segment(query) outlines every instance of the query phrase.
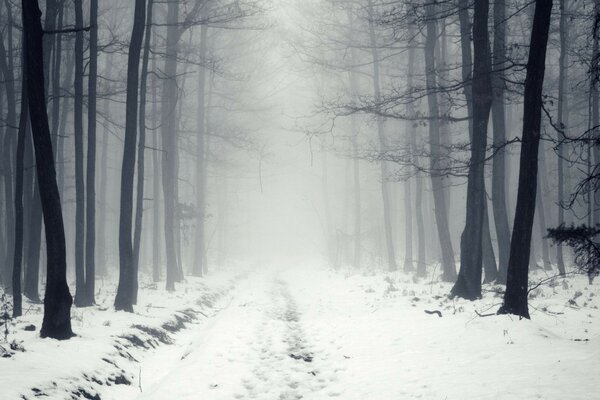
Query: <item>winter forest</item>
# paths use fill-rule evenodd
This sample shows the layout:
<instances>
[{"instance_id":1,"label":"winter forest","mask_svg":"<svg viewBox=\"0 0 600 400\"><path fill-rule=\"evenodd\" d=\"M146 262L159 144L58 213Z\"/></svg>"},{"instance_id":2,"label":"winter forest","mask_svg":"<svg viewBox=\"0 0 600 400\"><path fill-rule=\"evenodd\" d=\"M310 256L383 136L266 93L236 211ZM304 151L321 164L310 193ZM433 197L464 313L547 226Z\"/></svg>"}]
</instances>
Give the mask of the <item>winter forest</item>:
<instances>
[{"instance_id":1,"label":"winter forest","mask_svg":"<svg viewBox=\"0 0 600 400\"><path fill-rule=\"evenodd\" d=\"M600 367L600 85L600 0L0 0L0 399L182 400L195 399L448 399L600 399L595 377Z\"/></svg>"}]
</instances>

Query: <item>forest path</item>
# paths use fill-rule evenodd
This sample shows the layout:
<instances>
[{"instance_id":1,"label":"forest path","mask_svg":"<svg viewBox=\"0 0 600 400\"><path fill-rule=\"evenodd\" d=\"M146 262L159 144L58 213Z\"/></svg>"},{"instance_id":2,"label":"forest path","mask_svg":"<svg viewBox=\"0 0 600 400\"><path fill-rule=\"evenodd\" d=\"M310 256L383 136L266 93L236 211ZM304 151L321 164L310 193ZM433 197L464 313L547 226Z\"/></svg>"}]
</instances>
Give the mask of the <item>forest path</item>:
<instances>
[{"instance_id":1,"label":"forest path","mask_svg":"<svg viewBox=\"0 0 600 400\"><path fill-rule=\"evenodd\" d=\"M183 400L192 399L280 399L323 398L339 396L339 392L329 389L329 383L336 380L336 370L327 352L322 349L317 353L303 325L302 314L295 298L290 291L290 282L284 278L280 272L272 270L254 273L236 289L230 304L216 315L210 327L202 332L189 346L181 361L161 379L146 386L139 399L161 399L170 398Z\"/></svg>"}]
</instances>

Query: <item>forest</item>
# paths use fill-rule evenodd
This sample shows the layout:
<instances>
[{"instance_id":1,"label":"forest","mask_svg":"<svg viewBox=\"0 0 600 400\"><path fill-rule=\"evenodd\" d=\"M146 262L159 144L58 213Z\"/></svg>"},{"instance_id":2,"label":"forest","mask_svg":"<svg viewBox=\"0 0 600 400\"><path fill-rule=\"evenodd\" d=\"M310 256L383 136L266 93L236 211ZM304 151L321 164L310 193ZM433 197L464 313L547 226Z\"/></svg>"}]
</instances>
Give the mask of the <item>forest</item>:
<instances>
[{"instance_id":1,"label":"forest","mask_svg":"<svg viewBox=\"0 0 600 400\"><path fill-rule=\"evenodd\" d=\"M0 399L280 399L591 399L598 394L593 375L600 367L600 295L596 278L600 273L600 0L0 0Z\"/></svg>"}]
</instances>

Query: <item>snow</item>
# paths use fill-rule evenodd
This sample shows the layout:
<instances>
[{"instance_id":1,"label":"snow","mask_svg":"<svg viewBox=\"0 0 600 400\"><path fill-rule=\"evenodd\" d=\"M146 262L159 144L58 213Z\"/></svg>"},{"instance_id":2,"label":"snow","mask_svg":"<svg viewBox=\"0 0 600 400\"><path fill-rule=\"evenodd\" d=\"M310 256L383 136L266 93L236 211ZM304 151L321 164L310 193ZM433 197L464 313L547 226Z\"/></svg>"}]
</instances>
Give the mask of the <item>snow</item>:
<instances>
[{"instance_id":1,"label":"snow","mask_svg":"<svg viewBox=\"0 0 600 400\"><path fill-rule=\"evenodd\" d=\"M531 291L531 321L508 316L478 316L494 313L500 304L502 287L486 285L484 298L474 302L447 299L450 284L427 280L417 282L407 275L346 270L339 272L305 266L293 269L267 268L244 275L232 272L190 281L172 295L160 290L142 289L143 299L135 315L94 308L74 311L74 328L80 336L65 343L39 339L36 332L24 332L18 327L32 322L39 326L40 315L33 312L20 319L14 328L26 351L0 361L0 379L3 389L0 399L18 399L23 393L31 398L33 386L57 399L70 398L80 387L105 399L125 400L194 399L463 399L599 399L593 377L600 366L598 285L589 285L585 276L562 277ZM136 324L159 327L179 309L193 308L203 313L184 330L168 335L173 344L155 343L157 348L142 349L117 337L134 331L140 338L153 339L130 327ZM131 385L106 385L106 375L121 373L131 381ZM544 271L535 271L530 278L533 283L545 279ZM82 377L84 373L105 383L100 385ZM109 355L118 368L102 360ZM423 311L439 310L443 317Z\"/></svg>"}]
</instances>

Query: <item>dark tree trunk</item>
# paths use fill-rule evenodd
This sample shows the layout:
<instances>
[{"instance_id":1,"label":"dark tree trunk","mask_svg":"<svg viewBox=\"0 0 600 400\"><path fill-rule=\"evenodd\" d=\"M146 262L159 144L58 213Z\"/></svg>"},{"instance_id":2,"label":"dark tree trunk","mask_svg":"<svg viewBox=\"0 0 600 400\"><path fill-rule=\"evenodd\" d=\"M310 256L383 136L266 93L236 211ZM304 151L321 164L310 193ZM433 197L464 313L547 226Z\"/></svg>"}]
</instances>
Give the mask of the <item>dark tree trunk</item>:
<instances>
[{"instance_id":1,"label":"dark tree trunk","mask_svg":"<svg viewBox=\"0 0 600 400\"><path fill-rule=\"evenodd\" d=\"M138 148L137 169L137 188L135 212L135 220L133 246L133 263L134 267L133 292L133 304L137 304L138 286L138 277L141 240L143 216L144 194L145 163L146 119L146 105L147 83L150 47L152 32L152 24L153 0L149 0L147 5L146 24L142 65L140 81L140 100L138 121L139 131Z\"/></svg>"},{"instance_id":2,"label":"dark tree trunk","mask_svg":"<svg viewBox=\"0 0 600 400\"><path fill-rule=\"evenodd\" d=\"M65 159L64 155L65 141L65 135L58 135L56 139L58 148L55 152L57 155L57 163L58 185L60 193L64 195L65 191ZM69 52L69 56L67 59L67 63L63 85L64 88L69 88L73 82L74 66L74 62L75 56L74 52ZM71 95L64 98L60 120L60 125L59 132L68 130L67 129L68 116L70 111L69 103L70 105Z\"/></svg>"},{"instance_id":3,"label":"dark tree trunk","mask_svg":"<svg viewBox=\"0 0 600 400\"><path fill-rule=\"evenodd\" d=\"M85 199L84 176L84 149L83 116L83 79L84 69L83 16L83 0L75 0L75 27L77 31L75 34L75 65L74 88L74 116L75 172L76 210L75 223L75 262L76 282L75 305L79 307L88 306L87 301L88 297L86 291L84 258L85 244Z\"/></svg>"},{"instance_id":4,"label":"dark tree trunk","mask_svg":"<svg viewBox=\"0 0 600 400\"><path fill-rule=\"evenodd\" d=\"M35 149L37 173L43 212L47 249L47 275L44 305L44 315L40 335L44 337L49 337L57 339L67 339L73 336L70 319L70 311L72 300L66 280L66 255L64 231L60 198L56 178L56 174L46 108L44 90L44 79L41 14L37 0L22 0L23 22L23 27L27 34L24 48L27 61L26 70L30 117Z\"/></svg>"},{"instance_id":5,"label":"dark tree trunk","mask_svg":"<svg viewBox=\"0 0 600 400\"><path fill-rule=\"evenodd\" d=\"M108 218L107 209L107 204L108 198L107 194L108 180L108 150L109 134L108 129L104 125L102 137L102 145L100 163L100 167L99 208L98 212L99 216L97 250L97 267L99 275L103 276L107 275L106 223ZM104 75L109 81L112 77L113 56L109 55L106 59L104 71ZM105 96L103 100L103 112L105 116L110 112L109 101L109 97ZM110 93L110 84L108 87Z\"/></svg>"},{"instance_id":6,"label":"dark tree trunk","mask_svg":"<svg viewBox=\"0 0 600 400\"><path fill-rule=\"evenodd\" d=\"M23 243L24 230L23 221L23 199L24 153L26 141L26 137L29 133L28 126L29 115L28 110L27 77L24 73L22 83L20 116L18 133L16 159L15 176L15 194L14 203L15 215L14 238L12 280L13 302L13 319L22 315L21 277L22 273ZM23 54L23 65L26 66L26 62L25 54ZM26 35L24 34L24 41Z\"/></svg>"},{"instance_id":7,"label":"dark tree trunk","mask_svg":"<svg viewBox=\"0 0 600 400\"><path fill-rule=\"evenodd\" d=\"M560 20L559 25L560 45L559 68L558 111L557 123L559 127L557 151L558 160L558 226L565 224L564 205L565 199L564 144L561 142L566 138L568 129L568 99L566 86L568 81L568 62L569 38L567 0L559 0L560 8ZM565 274L565 268L563 250L562 244L556 244L557 248L557 266L560 274Z\"/></svg>"},{"instance_id":8,"label":"dark tree trunk","mask_svg":"<svg viewBox=\"0 0 600 400\"><path fill-rule=\"evenodd\" d=\"M430 121L429 126L430 164L435 216L439 241L442 255L442 280L452 283L456 278L456 269L449 227L447 210L440 170L441 148L439 126L439 107L437 95L437 86L435 56L435 47L438 35L435 18L436 14L433 4L426 4L425 9L427 18L426 27L425 62L427 95Z\"/></svg>"},{"instance_id":9,"label":"dark tree trunk","mask_svg":"<svg viewBox=\"0 0 600 400\"><path fill-rule=\"evenodd\" d=\"M503 314L508 313L529 318L527 298L528 290L528 271L532 229L536 200L538 157L540 134L542 99L542 93L544 78L546 53L552 6L552 0L536 0L536 4L530 43L525 84L522 139L520 161L518 191L515 217L512 235L506 289L503 304L497 313Z\"/></svg>"},{"instance_id":10,"label":"dark tree trunk","mask_svg":"<svg viewBox=\"0 0 600 400\"><path fill-rule=\"evenodd\" d=\"M495 281L498 275L498 269L496 263L496 259L490 233L489 215L488 211L487 196L485 196L484 203L483 224L482 229L483 233L482 240L482 258L484 274L484 283L489 283ZM484 193L485 191L485 185L484 187Z\"/></svg>"},{"instance_id":11,"label":"dark tree trunk","mask_svg":"<svg viewBox=\"0 0 600 400\"><path fill-rule=\"evenodd\" d=\"M505 0L496 0L494 4L494 12L493 16L494 26L493 71L492 80L494 96L492 106L493 142L495 153L492 168L492 205L498 245L498 280L503 283L506 281L507 268L510 249L510 230L507 211L506 198L506 162L505 158L506 132L504 97L504 71L506 67L506 7Z\"/></svg>"},{"instance_id":12,"label":"dark tree trunk","mask_svg":"<svg viewBox=\"0 0 600 400\"><path fill-rule=\"evenodd\" d=\"M86 230L85 237L85 280L86 304L90 305L95 303L95 283L96 267L95 262L96 234L96 169L97 117L97 82L98 36L98 0L90 0L90 29L88 91L88 121L86 187L86 217L85 226Z\"/></svg>"},{"instance_id":13,"label":"dark tree trunk","mask_svg":"<svg viewBox=\"0 0 600 400\"><path fill-rule=\"evenodd\" d=\"M7 29L7 39L8 49L4 47L4 42L2 32L0 32L0 71L2 71L6 93L7 106L6 127L4 131L3 146L3 164L4 186L4 193L6 201L6 226L10 227L14 227L15 221L13 202L14 197L13 192L13 155L15 151L14 139L17 135L16 124L16 101L12 55L13 51L12 40L12 13L9 5L7 5L7 14L9 23ZM5 259L0 269L0 273L7 284L10 279L12 260ZM14 236L11 234L7 234L7 238L6 249L14 249Z\"/></svg>"},{"instance_id":14,"label":"dark tree trunk","mask_svg":"<svg viewBox=\"0 0 600 400\"><path fill-rule=\"evenodd\" d=\"M481 297L482 255L483 244L482 242L484 215L486 201L484 179L484 169L487 141L487 128L492 101L491 66L488 27L489 0L475 1L473 31L474 47L473 84L472 88L473 104L473 134L471 144L471 158L469 164L466 213L466 225L461 237L461 265L456 283L452 289L451 295L465 298L471 300Z\"/></svg>"},{"instance_id":15,"label":"dark tree trunk","mask_svg":"<svg viewBox=\"0 0 600 400\"><path fill-rule=\"evenodd\" d=\"M590 163L593 167L593 171L597 172L598 165L600 165L600 146L597 141L600 141L600 0L594 0L593 31L593 43L591 69L591 76L592 80L591 87L591 107L592 130L591 134L594 141L590 146L592 150L589 155ZM596 185L590 194L591 212L592 214L590 226L600 225L600 189ZM589 171L588 176L592 175Z\"/></svg>"},{"instance_id":16,"label":"dark tree trunk","mask_svg":"<svg viewBox=\"0 0 600 400\"><path fill-rule=\"evenodd\" d=\"M145 6L146 0L136 0L135 4L134 21L129 49L127 75L126 116L124 148L121 175L120 215L119 224L119 259L120 263L119 282L115 302L115 309L133 312L133 297L134 283L136 279L133 255L132 230L134 177L135 173L138 99L139 71L140 54L144 35L145 21Z\"/></svg>"},{"instance_id":17,"label":"dark tree trunk","mask_svg":"<svg viewBox=\"0 0 600 400\"><path fill-rule=\"evenodd\" d=\"M57 154L58 135L60 119L60 104L61 84L60 80L61 74L62 52L62 34L55 34L54 55L52 73L52 84L51 131L51 135L55 158ZM56 28L57 30L61 30L63 27L64 12L63 1L59 1L57 5L59 7ZM48 37L52 37L52 35L47 35Z\"/></svg>"},{"instance_id":18,"label":"dark tree trunk","mask_svg":"<svg viewBox=\"0 0 600 400\"><path fill-rule=\"evenodd\" d=\"M38 285L39 281L39 271L42 229L42 212L39 188L37 181L37 177L32 170L33 194L29 202L29 214L27 230L27 239L28 243L27 247L24 292L25 296L33 302L40 302Z\"/></svg>"}]
</instances>

